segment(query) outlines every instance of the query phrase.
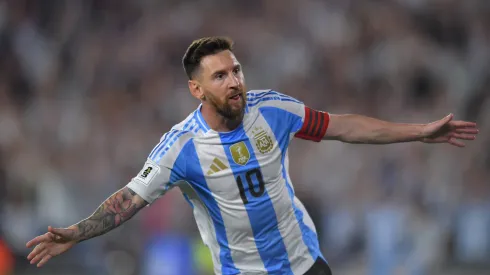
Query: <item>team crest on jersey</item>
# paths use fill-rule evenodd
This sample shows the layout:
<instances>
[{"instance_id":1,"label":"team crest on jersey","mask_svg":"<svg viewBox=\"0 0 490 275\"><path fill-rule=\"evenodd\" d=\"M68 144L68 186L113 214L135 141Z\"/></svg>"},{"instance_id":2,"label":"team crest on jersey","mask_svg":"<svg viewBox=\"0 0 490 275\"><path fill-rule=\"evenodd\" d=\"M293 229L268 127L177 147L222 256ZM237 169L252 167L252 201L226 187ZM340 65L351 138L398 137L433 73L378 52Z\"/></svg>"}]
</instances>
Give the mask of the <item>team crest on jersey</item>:
<instances>
[{"instance_id":1,"label":"team crest on jersey","mask_svg":"<svg viewBox=\"0 0 490 275\"><path fill-rule=\"evenodd\" d=\"M259 127L256 127L252 132L255 143L259 151L263 154L267 153L271 151L273 147L273 143L272 139L263 128Z\"/></svg>"},{"instance_id":2,"label":"team crest on jersey","mask_svg":"<svg viewBox=\"0 0 490 275\"><path fill-rule=\"evenodd\" d=\"M243 165L247 164L250 158L250 153L245 143L243 141L233 145L229 148L232 155L232 157L236 164Z\"/></svg>"}]
</instances>

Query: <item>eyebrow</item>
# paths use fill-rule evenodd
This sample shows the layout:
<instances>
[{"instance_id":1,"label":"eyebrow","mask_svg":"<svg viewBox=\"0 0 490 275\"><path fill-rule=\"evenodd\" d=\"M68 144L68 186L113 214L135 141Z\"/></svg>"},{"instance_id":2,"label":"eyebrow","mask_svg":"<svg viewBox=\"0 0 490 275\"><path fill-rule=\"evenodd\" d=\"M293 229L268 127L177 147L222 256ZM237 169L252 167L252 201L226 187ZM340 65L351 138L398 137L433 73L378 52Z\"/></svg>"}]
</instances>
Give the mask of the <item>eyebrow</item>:
<instances>
[{"instance_id":1,"label":"eyebrow","mask_svg":"<svg viewBox=\"0 0 490 275\"><path fill-rule=\"evenodd\" d=\"M219 71L214 71L216 72L212 73L212 76L215 76L219 74L226 74L226 70L217 70Z\"/></svg>"},{"instance_id":2,"label":"eyebrow","mask_svg":"<svg viewBox=\"0 0 490 275\"><path fill-rule=\"evenodd\" d=\"M212 73L212 76L215 76L219 74L226 74L227 69L226 71L226 69L221 69L223 70L218 70ZM233 70L236 69L241 69L241 64L237 64L233 66Z\"/></svg>"}]
</instances>

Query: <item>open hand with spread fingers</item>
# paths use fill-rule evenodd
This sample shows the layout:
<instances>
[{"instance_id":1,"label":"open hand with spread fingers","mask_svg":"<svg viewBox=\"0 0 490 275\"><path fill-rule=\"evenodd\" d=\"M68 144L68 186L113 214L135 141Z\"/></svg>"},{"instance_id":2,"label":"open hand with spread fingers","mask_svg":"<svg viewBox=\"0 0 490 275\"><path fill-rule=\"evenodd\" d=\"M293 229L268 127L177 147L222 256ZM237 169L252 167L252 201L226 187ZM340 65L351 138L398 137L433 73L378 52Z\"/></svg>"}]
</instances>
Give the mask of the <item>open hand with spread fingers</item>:
<instances>
[{"instance_id":1,"label":"open hand with spread fingers","mask_svg":"<svg viewBox=\"0 0 490 275\"><path fill-rule=\"evenodd\" d=\"M479 131L477 127L476 123L472 122L462 121L453 121L454 114L449 114L449 115L439 120L425 125L423 128L422 138L421 141L425 143L448 143L455 146L460 147L465 147L465 144L460 140L474 140Z\"/></svg>"},{"instance_id":2,"label":"open hand with spread fingers","mask_svg":"<svg viewBox=\"0 0 490 275\"><path fill-rule=\"evenodd\" d=\"M41 267L53 257L54 257L65 252L74 246L78 242L75 238L75 229L71 229L53 228L50 226L47 233L36 237L28 242L26 245L29 248L35 247L27 257L31 264L36 264L37 262L37 267Z\"/></svg>"}]
</instances>

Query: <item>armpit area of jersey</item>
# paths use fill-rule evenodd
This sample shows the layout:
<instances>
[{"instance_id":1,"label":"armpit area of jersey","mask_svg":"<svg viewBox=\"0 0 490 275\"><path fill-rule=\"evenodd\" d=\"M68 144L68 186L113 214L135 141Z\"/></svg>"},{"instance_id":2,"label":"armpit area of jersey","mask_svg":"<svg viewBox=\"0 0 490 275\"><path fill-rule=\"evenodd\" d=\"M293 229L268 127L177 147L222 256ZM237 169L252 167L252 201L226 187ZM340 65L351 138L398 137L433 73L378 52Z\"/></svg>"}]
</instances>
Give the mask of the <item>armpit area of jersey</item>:
<instances>
[{"instance_id":1,"label":"armpit area of jersey","mask_svg":"<svg viewBox=\"0 0 490 275\"><path fill-rule=\"evenodd\" d=\"M329 114L325 112L315 110L305 106L305 116L302 128L295 134L295 137L299 138L313 141L317 142L321 141L325 134L328 127L329 121Z\"/></svg>"}]
</instances>

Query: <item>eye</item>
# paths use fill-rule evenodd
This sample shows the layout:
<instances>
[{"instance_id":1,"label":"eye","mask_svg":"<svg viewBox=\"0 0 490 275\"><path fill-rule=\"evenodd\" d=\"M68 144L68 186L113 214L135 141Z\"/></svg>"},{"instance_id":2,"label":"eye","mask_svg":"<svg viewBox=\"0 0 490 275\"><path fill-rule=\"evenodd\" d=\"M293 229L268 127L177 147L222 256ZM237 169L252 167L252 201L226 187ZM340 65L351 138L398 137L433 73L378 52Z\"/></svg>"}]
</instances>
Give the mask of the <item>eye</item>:
<instances>
[{"instance_id":1,"label":"eye","mask_svg":"<svg viewBox=\"0 0 490 275\"><path fill-rule=\"evenodd\" d=\"M220 80L222 80L223 79L225 75L223 73L219 73L215 75L215 79Z\"/></svg>"},{"instance_id":2,"label":"eye","mask_svg":"<svg viewBox=\"0 0 490 275\"><path fill-rule=\"evenodd\" d=\"M238 74L241 70L240 67L238 67L234 69L233 72L234 74Z\"/></svg>"}]
</instances>

